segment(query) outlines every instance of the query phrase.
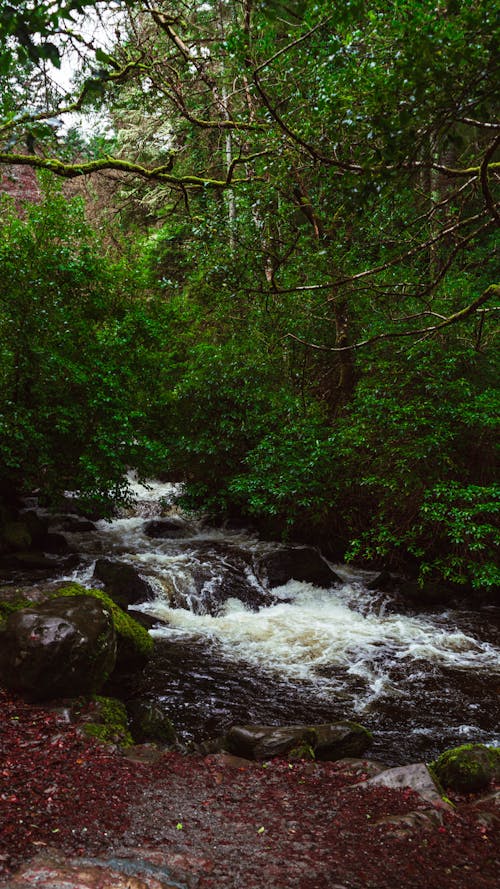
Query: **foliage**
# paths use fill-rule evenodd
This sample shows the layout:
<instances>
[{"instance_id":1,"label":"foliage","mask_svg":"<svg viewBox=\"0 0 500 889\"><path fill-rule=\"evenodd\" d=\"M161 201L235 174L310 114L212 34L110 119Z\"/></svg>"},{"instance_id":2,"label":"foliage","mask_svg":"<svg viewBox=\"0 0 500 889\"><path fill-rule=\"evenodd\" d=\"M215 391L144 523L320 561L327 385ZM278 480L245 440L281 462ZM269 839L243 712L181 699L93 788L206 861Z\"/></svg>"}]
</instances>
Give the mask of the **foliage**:
<instances>
[{"instance_id":1,"label":"foliage","mask_svg":"<svg viewBox=\"0 0 500 889\"><path fill-rule=\"evenodd\" d=\"M66 489L78 489L83 495L120 496L124 493L123 475L141 447L145 464L154 449L141 434L141 409L136 379L146 373L149 360L146 344L154 323L148 316L146 304L137 302L132 294L143 286L137 273L107 256L86 221L81 200L69 200L48 188L44 201L27 209L25 217L21 219L5 199L1 223L0 272L3 282L0 304L0 374L3 386L0 407L0 431L1 475L3 486L35 488L52 498Z\"/></svg>"},{"instance_id":2,"label":"foliage","mask_svg":"<svg viewBox=\"0 0 500 889\"><path fill-rule=\"evenodd\" d=\"M26 114L22 97L13 90L3 112L0 163L26 163L74 180L93 172L109 207L105 216L108 239L122 226L121 250L134 262L104 265L102 252L74 208L45 204L23 220L4 222L3 278L13 281L2 308L0 369L6 385L2 446L7 484L19 487L22 479L49 492L72 486L89 493L123 495L123 470L134 465L143 474L160 469L186 482L186 502L258 521L267 532L318 540L336 555L417 571L420 578L491 590L498 581L494 561L498 492L494 485L495 347L495 230L500 220L497 201L498 141L493 83L495 79L494 9L489 2L376 2L237 2L175 3L165 0L160 7L127 3L115 41L105 52L87 40L84 70L64 107L58 100L56 114L105 110L116 131L108 137L83 138L74 132L61 144L42 136L44 151L19 153L37 125L47 126L48 110ZM45 20L47 5L18 4L20 14L34 14L41 47L79 4L71 3ZM22 39L11 30L12 49L35 63Z\"/></svg>"}]
</instances>

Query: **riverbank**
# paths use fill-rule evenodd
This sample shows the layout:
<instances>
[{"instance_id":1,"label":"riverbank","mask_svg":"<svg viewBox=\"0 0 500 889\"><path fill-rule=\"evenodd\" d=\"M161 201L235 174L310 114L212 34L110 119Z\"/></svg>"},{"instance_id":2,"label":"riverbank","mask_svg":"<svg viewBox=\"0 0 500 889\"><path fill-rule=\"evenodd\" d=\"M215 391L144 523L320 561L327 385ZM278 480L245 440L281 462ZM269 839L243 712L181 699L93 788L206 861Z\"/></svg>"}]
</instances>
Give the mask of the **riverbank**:
<instances>
[{"instance_id":1,"label":"riverbank","mask_svg":"<svg viewBox=\"0 0 500 889\"><path fill-rule=\"evenodd\" d=\"M278 889L367 889L391 889L402 882L411 889L465 889L473 885L482 889L495 889L498 878L500 826L498 788L492 787L486 797L454 796L454 809L436 809L412 791L362 784L371 773L371 764L295 762L277 759L263 765L225 756L187 756L150 747L133 748L129 754L82 736L78 722L71 721L67 709L33 706L2 692L0 698L2 716L0 786L0 887L27 889L32 886L56 889L63 885L81 889L117 889L127 873L133 889L162 889L176 885L188 889L247 889L264 885Z\"/></svg>"}]
</instances>

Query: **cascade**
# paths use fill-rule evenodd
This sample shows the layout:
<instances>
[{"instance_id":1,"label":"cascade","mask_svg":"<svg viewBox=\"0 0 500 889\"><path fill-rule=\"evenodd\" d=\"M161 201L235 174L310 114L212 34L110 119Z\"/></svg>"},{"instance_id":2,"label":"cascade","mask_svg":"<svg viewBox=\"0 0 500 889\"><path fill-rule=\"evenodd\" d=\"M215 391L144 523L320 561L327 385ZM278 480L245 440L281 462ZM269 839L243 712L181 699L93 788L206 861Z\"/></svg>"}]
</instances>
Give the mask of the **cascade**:
<instances>
[{"instance_id":1,"label":"cascade","mask_svg":"<svg viewBox=\"0 0 500 889\"><path fill-rule=\"evenodd\" d=\"M144 697L167 712L183 739L199 741L220 733L235 722L300 723L352 719L375 732L374 753L390 763L431 758L447 747L469 742L500 744L498 689L500 685L500 609L492 607L475 612L464 607L420 611L396 596L368 589L373 573L332 565L340 580L328 589L293 580L270 591L255 567L260 557L280 546L244 531L209 527L201 518L180 517L175 508L176 485L152 483L148 488L133 482L136 506L112 521L100 521L95 532L69 535L71 542L84 556L84 565L65 579L96 585L92 577L96 558L105 556L133 564L150 585L152 598L131 607L153 618L152 634L157 641L154 662L128 688L130 698ZM149 522L166 514L179 521L172 538L153 538L146 533Z\"/></svg>"}]
</instances>

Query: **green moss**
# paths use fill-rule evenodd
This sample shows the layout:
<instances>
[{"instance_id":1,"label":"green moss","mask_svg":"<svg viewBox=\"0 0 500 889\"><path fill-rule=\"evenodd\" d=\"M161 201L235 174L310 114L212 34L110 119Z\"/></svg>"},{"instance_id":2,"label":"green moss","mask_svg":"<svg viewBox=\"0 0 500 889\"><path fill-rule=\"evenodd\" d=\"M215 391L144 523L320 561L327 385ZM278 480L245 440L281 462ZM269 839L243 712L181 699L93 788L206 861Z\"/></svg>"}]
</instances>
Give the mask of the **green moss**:
<instances>
[{"instance_id":1,"label":"green moss","mask_svg":"<svg viewBox=\"0 0 500 889\"><path fill-rule=\"evenodd\" d=\"M33 604L30 600L24 598L20 598L9 601L4 601L0 602L0 628L5 622L10 614L28 607Z\"/></svg>"},{"instance_id":2,"label":"green moss","mask_svg":"<svg viewBox=\"0 0 500 889\"><path fill-rule=\"evenodd\" d=\"M137 654L145 659L149 658L153 650L154 644L153 640L146 630L136 621L127 614L103 591L95 589L88 589L78 584L72 583L58 589L52 597L86 595L92 596L102 602L111 613L119 642L122 641Z\"/></svg>"},{"instance_id":3,"label":"green moss","mask_svg":"<svg viewBox=\"0 0 500 889\"><path fill-rule=\"evenodd\" d=\"M303 743L295 747L290 750L287 757L289 761L304 760L314 761L316 758L315 752L311 744L304 742Z\"/></svg>"},{"instance_id":4,"label":"green moss","mask_svg":"<svg viewBox=\"0 0 500 889\"><path fill-rule=\"evenodd\" d=\"M476 792L487 787L491 780L500 774L500 749L472 743L448 750L441 754L429 767L430 771L440 784L460 792Z\"/></svg>"},{"instance_id":5,"label":"green moss","mask_svg":"<svg viewBox=\"0 0 500 889\"><path fill-rule=\"evenodd\" d=\"M105 697L94 695L92 699L96 712L96 721L85 723L83 730L85 734L105 742L118 744L123 747L130 747L134 742L128 727L128 720L126 710L122 702L114 698Z\"/></svg>"}]
</instances>

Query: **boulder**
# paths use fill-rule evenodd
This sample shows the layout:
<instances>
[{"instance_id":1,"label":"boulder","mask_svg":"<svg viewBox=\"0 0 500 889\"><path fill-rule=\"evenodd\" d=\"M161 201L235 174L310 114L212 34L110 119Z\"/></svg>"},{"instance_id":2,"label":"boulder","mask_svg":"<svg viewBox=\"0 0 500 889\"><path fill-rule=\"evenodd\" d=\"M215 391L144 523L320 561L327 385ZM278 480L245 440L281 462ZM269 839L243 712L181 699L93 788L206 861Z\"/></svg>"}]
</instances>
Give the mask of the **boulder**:
<instances>
[{"instance_id":1,"label":"boulder","mask_svg":"<svg viewBox=\"0 0 500 889\"><path fill-rule=\"evenodd\" d=\"M492 781L500 779L500 748L489 747L481 744L468 744L445 751L432 765L432 770L443 787L462 793L476 793L488 787Z\"/></svg>"},{"instance_id":2,"label":"boulder","mask_svg":"<svg viewBox=\"0 0 500 889\"><path fill-rule=\"evenodd\" d=\"M154 598L152 587L141 575L133 565L117 560L102 558L97 560L94 570L94 577L102 582L108 595L119 605L126 610L130 605Z\"/></svg>"},{"instance_id":3,"label":"boulder","mask_svg":"<svg viewBox=\"0 0 500 889\"><path fill-rule=\"evenodd\" d=\"M393 789L410 788L424 800L439 808L452 808L442 798L441 794L430 772L425 763L415 763L408 765L387 769L366 781L363 786L372 785L384 786Z\"/></svg>"},{"instance_id":4,"label":"boulder","mask_svg":"<svg viewBox=\"0 0 500 889\"><path fill-rule=\"evenodd\" d=\"M79 564L80 560L79 556L75 553L64 556L56 556L39 552L34 550L11 553L1 558L1 564L5 569L26 574L27 579L37 572L46 577L55 576L67 573L75 568Z\"/></svg>"},{"instance_id":5,"label":"boulder","mask_svg":"<svg viewBox=\"0 0 500 889\"><path fill-rule=\"evenodd\" d=\"M56 598L35 606L23 609L10 615L5 623L0 639L0 678L4 685L10 689L28 694L31 699L38 700L92 693L99 689L113 670L116 660L116 639L111 612L92 596Z\"/></svg>"},{"instance_id":6,"label":"boulder","mask_svg":"<svg viewBox=\"0 0 500 889\"><path fill-rule=\"evenodd\" d=\"M41 548L39 545L46 535L48 531L48 521L34 510L30 509L25 511L21 515L22 520L26 525L30 534L33 546L36 548Z\"/></svg>"},{"instance_id":7,"label":"boulder","mask_svg":"<svg viewBox=\"0 0 500 889\"><path fill-rule=\"evenodd\" d=\"M43 552L53 554L66 554L70 549L69 545L64 535L59 533L51 532L45 535L40 541L39 545Z\"/></svg>"},{"instance_id":8,"label":"boulder","mask_svg":"<svg viewBox=\"0 0 500 889\"><path fill-rule=\"evenodd\" d=\"M71 583L57 589L58 597L92 597L111 614L116 634L117 646L115 673L128 674L135 673L144 667L152 654L154 647L153 640L145 628L135 620L118 605L103 590L89 589L75 583Z\"/></svg>"},{"instance_id":9,"label":"boulder","mask_svg":"<svg viewBox=\"0 0 500 889\"><path fill-rule=\"evenodd\" d=\"M312 547L285 547L273 551L261 557L257 564L257 575L267 580L268 586L272 588L284 585L290 580L294 580L308 582L317 586L327 588L342 582L318 551Z\"/></svg>"},{"instance_id":10,"label":"boulder","mask_svg":"<svg viewBox=\"0 0 500 889\"><path fill-rule=\"evenodd\" d=\"M230 753L249 759L264 760L279 756L288 756L292 758L308 758L326 761L335 761L348 757L360 757L372 742L372 735L363 727L353 722L340 722L327 724L307 726L270 726L256 725L234 726L227 733L224 740L224 746Z\"/></svg>"},{"instance_id":11,"label":"boulder","mask_svg":"<svg viewBox=\"0 0 500 889\"><path fill-rule=\"evenodd\" d=\"M179 516L171 516L169 517L153 520L146 522L144 526L144 532L148 537L158 539L177 539L186 537L192 534L192 530L186 521Z\"/></svg>"}]
</instances>

